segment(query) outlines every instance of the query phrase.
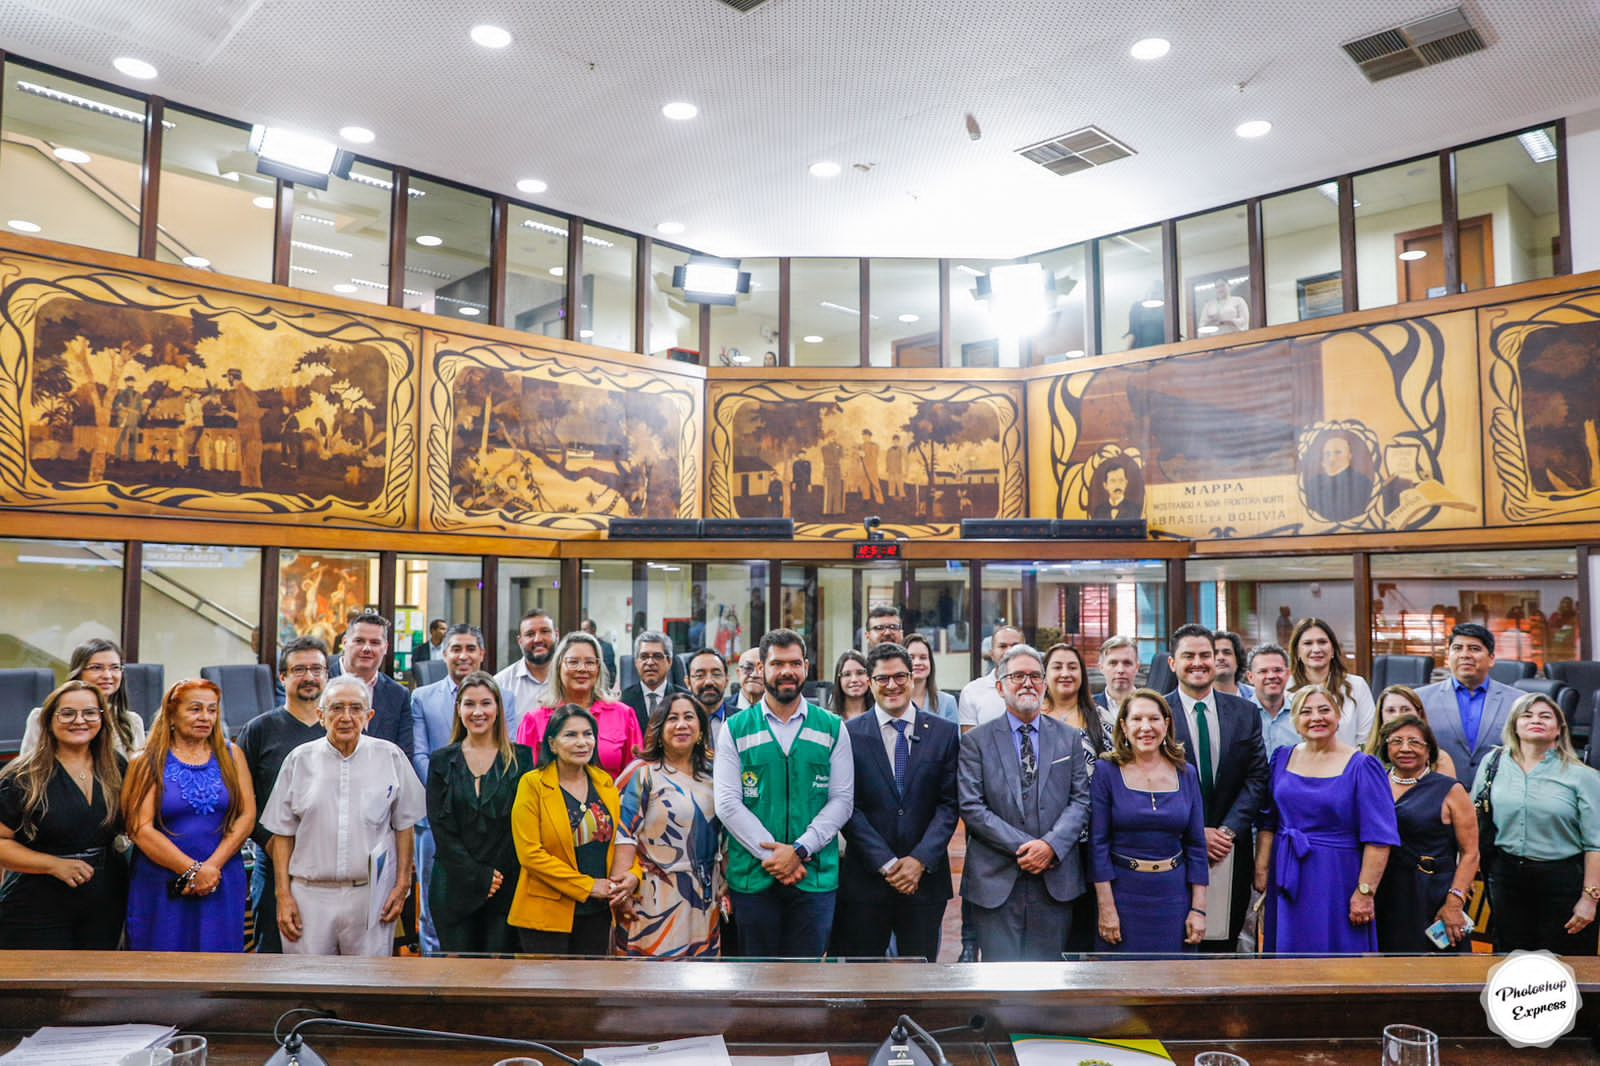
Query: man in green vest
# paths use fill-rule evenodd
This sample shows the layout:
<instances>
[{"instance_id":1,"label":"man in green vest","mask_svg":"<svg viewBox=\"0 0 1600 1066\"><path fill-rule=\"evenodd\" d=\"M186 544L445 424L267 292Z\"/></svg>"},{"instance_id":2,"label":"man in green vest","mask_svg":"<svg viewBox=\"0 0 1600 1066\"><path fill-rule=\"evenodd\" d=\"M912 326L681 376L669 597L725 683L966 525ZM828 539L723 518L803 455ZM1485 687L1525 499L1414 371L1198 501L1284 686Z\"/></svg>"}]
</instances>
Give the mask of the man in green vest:
<instances>
[{"instance_id":1,"label":"man in green vest","mask_svg":"<svg viewBox=\"0 0 1600 1066\"><path fill-rule=\"evenodd\" d=\"M717 733L714 771L716 811L729 836L727 876L743 954L754 957L816 958L825 954L831 933L839 865L838 834L853 812L854 766L849 739L839 717L802 699L801 690L809 669L804 639L792 629L768 630L759 646L766 691L761 701L729 717Z\"/></svg>"}]
</instances>

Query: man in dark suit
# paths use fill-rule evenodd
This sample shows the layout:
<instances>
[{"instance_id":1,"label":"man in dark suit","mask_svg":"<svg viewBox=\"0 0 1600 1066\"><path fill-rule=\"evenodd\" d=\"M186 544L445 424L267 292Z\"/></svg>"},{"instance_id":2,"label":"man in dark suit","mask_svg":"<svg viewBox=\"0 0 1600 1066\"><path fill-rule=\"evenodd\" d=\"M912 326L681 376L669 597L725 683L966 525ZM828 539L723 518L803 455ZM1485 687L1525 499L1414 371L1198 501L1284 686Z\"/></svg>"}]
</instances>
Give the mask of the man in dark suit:
<instances>
[{"instance_id":1,"label":"man in dark suit","mask_svg":"<svg viewBox=\"0 0 1600 1066\"><path fill-rule=\"evenodd\" d=\"M1268 773L1259 708L1248 700L1214 690L1215 668L1214 635L1206 627L1191 623L1179 627L1171 636L1169 663L1180 682L1165 698L1172 711L1176 736L1199 772L1205 808L1206 842L1212 870L1212 890L1208 895L1208 911L1217 916L1208 921L1208 936L1201 950L1233 951L1249 901L1254 868L1252 828L1267 795Z\"/></svg>"},{"instance_id":2,"label":"man in dark suit","mask_svg":"<svg viewBox=\"0 0 1600 1066\"><path fill-rule=\"evenodd\" d=\"M1044 688L1042 654L1020 643L1007 651L996 667L1007 712L968 731L961 741L958 762L958 805L968 836L961 895L969 902L982 961L1046 961L1059 959L1071 928L1072 901L1087 889L1077 848L1089 816L1089 775L1081 731L1042 715Z\"/></svg>"},{"instance_id":3,"label":"man in dark suit","mask_svg":"<svg viewBox=\"0 0 1600 1066\"><path fill-rule=\"evenodd\" d=\"M1449 754L1454 763L1457 777L1468 790L1472 788L1479 763L1501 740L1507 715L1522 691L1489 677L1495 661L1495 638L1482 624L1470 622L1456 625L1451 632L1445 661L1451 678L1417 689L1440 749Z\"/></svg>"},{"instance_id":4,"label":"man in dark suit","mask_svg":"<svg viewBox=\"0 0 1600 1066\"><path fill-rule=\"evenodd\" d=\"M388 650L389 622L377 613L366 612L357 615L350 622L343 641L342 652L331 675L350 674L366 682L371 690L374 714L365 731L367 735L389 740L409 755L413 745L413 725L410 694L406 688L382 672L381 668Z\"/></svg>"},{"instance_id":5,"label":"man in dark suit","mask_svg":"<svg viewBox=\"0 0 1600 1066\"><path fill-rule=\"evenodd\" d=\"M634 665L640 681L622 690L620 700L632 708L638 717L641 733L646 729L649 716L671 694L690 691L671 682L671 666L673 659L673 647L670 638L658 631L645 631L636 638L634 649Z\"/></svg>"},{"instance_id":6,"label":"man in dark suit","mask_svg":"<svg viewBox=\"0 0 1600 1066\"><path fill-rule=\"evenodd\" d=\"M1094 696L1094 702L1101 709L1103 721L1114 722L1122 700L1136 690L1139 662L1136 642L1130 637L1115 634L1103 643L1100 650L1099 665L1105 679L1105 686L1102 692Z\"/></svg>"},{"instance_id":7,"label":"man in dark suit","mask_svg":"<svg viewBox=\"0 0 1600 1066\"><path fill-rule=\"evenodd\" d=\"M449 625L445 619L436 618L430 620L426 636L412 647L411 664L432 659L442 658L446 631Z\"/></svg>"},{"instance_id":8,"label":"man in dark suit","mask_svg":"<svg viewBox=\"0 0 1600 1066\"><path fill-rule=\"evenodd\" d=\"M614 646L609 642L599 637L596 625L592 618L584 618L580 624L580 629L596 638L601 648L602 659L606 676L614 684L617 678L617 667Z\"/></svg>"},{"instance_id":9,"label":"man in dark suit","mask_svg":"<svg viewBox=\"0 0 1600 1066\"><path fill-rule=\"evenodd\" d=\"M845 956L883 956L893 935L900 955L937 961L942 918L953 891L947 849L958 819L956 776L960 735L955 724L928 713L918 714L911 702L911 665L908 652L896 643L879 643L866 655L875 701L875 709L848 722L855 770L854 810L843 831L848 844L843 856L833 949Z\"/></svg>"}]
</instances>

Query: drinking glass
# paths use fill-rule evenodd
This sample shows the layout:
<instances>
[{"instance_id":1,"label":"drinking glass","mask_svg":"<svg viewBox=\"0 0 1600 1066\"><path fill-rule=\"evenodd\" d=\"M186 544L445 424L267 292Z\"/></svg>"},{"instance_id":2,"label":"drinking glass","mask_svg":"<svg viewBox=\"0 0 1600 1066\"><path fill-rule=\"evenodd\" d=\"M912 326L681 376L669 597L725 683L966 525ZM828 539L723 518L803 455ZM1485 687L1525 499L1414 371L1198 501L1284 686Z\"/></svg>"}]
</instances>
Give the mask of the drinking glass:
<instances>
[{"instance_id":1,"label":"drinking glass","mask_svg":"<svg viewBox=\"0 0 1600 1066\"><path fill-rule=\"evenodd\" d=\"M1425 1028L1404 1024L1387 1025L1383 1031L1383 1066L1439 1066L1438 1036Z\"/></svg>"},{"instance_id":2,"label":"drinking glass","mask_svg":"<svg viewBox=\"0 0 1600 1066\"><path fill-rule=\"evenodd\" d=\"M1214 1051L1206 1051L1196 1055L1193 1066L1249 1066L1248 1061L1241 1057L1228 1052Z\"/></svg>"},{"instance_id":3,"label":"drinking glass","mask_svg":"<svg viewBox=\"0 0 1600 1066\"><path fill-rule=\"evenodd\" d=\"M172 1052L171 1066L207 1066L207 1042L205 1038L197 1035L182 1035L171 1038L165 1046Z\"/></svg>"},{"instance_id":4,"label":"drinking glass","mask_svg":"<svg viewBox=\"0 0 1600 1066\"><path fill-rule=\"evenodd\" d=\"M170 1066L173 1060L173 1053L169 1048L160 1047L139 1050L128 1054L119 1060L119 1066Z\"/></svg>"}]
</instances>

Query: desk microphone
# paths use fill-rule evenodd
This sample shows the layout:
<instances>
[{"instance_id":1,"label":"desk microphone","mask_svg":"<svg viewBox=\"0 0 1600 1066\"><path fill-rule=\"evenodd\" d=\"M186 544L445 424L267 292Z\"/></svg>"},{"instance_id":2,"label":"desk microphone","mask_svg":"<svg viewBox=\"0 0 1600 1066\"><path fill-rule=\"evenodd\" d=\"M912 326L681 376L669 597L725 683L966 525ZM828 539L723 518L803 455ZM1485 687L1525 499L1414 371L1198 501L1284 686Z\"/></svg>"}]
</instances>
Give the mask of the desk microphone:
<instances>
[{"instance_id":1,"label":"desk microphone","mask_svg":"<svg viewBox=\"0 0 1600 1066\"><path fill-rule=\"evenodd\" d=\"M469 1043L507 1048L536 1050L552 1056L567 1066L601 1066L589 1057L573 1058L545 1044L534 1041L343 1020L329 1015L318 1015L298 1021L281 1039L278 1034L278 1023L274 1028L274 1040L280 1045L266 1062L265 1066L327 1066L326 1061L305 1042L301 1031L313 1028L343 1029L354 1032ZM291 1014L307 1013L305 1007L287 1012L278 1019L279 1024Z\"/></svg>"},{"instance_id":2,"label":"desk microphone","mask_svg":"<svg viewBox=\"0 0 1600 1066\"><path fill-rule=\"evenodd\" d=\"M951 1066L938 1041L926 1030L907 1015L901 1014L897 1020L889 1036L880 1046L869 1061L869 1066ZM933 1058L911 1042L909 1033L914 1033L921 1038L937 1057ZM982 1016L975 1016L968 1026L956 1027L957 1030L981 1027Z\"/></svg>"}]
</instances>

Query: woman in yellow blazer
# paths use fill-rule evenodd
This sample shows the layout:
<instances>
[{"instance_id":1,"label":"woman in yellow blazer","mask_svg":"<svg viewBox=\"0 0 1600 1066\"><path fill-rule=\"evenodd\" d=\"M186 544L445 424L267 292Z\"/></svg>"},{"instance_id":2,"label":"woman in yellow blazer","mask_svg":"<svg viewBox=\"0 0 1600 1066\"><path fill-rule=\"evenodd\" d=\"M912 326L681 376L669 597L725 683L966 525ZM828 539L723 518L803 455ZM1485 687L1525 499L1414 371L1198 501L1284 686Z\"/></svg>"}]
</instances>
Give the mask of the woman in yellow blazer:
<instances>
[{"instance_id":1,"label":"woman in yellow blazer","mask_svg":"<svg viewBox=\"0 0 1600 1066\"><path fill-rule=\"evenodd\" d=\"M640 882L633 841L622 830L619 793L610 776L593 761L597 750L597 725L590 713L574 703L555 709L540 745L538 768L522 777L511 815L511 826L521 870L507 922L517 929L521 948L526 953L600 956L608 953L611 935L611 904L630 898Z\"/></svg>"}]
</instances>

